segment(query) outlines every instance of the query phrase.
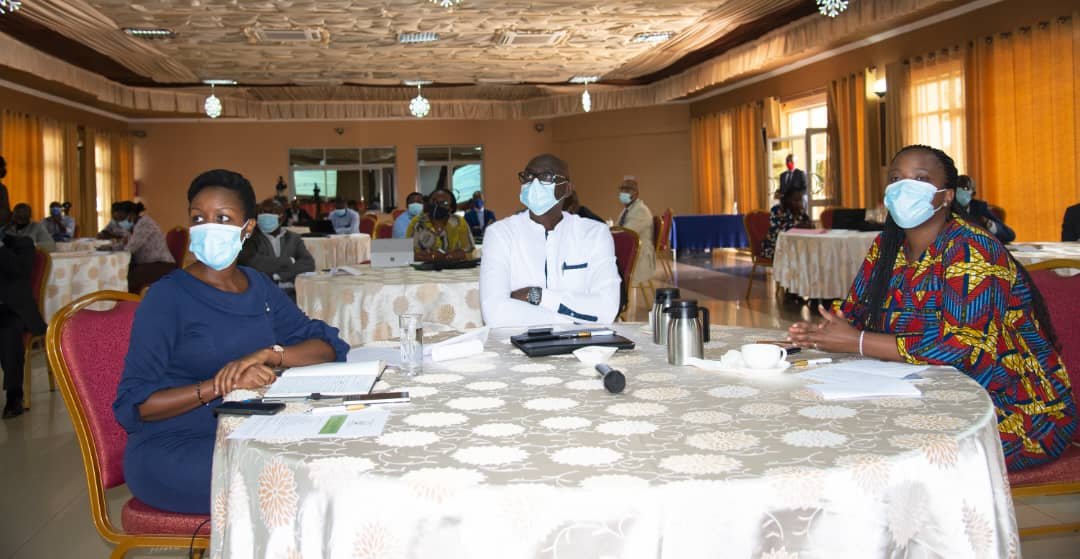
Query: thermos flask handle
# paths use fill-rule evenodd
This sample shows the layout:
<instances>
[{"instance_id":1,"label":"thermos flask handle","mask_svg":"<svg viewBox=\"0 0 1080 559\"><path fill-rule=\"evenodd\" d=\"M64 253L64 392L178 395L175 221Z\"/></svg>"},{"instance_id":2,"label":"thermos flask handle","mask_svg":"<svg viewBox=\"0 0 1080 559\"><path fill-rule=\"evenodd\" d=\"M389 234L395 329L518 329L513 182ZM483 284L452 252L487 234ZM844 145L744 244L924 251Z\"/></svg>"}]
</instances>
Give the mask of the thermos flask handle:
<instances>
[{"instance_id":1,"label":"thermos flask handle","mask_svg":"<svg viewBox=\"0 0 1080 559\"><path fill-rule=\"evenodd\" d=\"M699 307L698 312L703 314L703 342L710 342L710 314L707 308L703 307Z\"/></svg>"}]
</instances>

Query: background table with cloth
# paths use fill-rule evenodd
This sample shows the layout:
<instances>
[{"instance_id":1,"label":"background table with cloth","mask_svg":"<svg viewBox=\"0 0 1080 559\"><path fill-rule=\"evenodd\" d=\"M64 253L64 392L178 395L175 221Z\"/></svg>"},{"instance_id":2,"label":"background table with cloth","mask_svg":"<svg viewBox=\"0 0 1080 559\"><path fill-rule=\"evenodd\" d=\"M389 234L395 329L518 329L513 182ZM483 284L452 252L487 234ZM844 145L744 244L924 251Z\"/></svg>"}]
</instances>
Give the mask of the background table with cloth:
<instances>
[{"instance_id":1,"label":"background table with cloth","mask_svg":"<svg viewBox=\"0 0 1080 559\"><path fill-rule=\"evenodd\" d=\"M51 271L48 278L44 306L46 323L60 309L77 298L90 293L103 290L115 290L124 292L128 291L128 272L131 254L125 251L107 252L98 252L51 252Z\"/></svg>"},{"instance_id":2,"label":"background table with cloth","mask_svg":"<svg viewBox=\"0 0 1080 559\"><path fill-rule=\"evenodd\" d=\"M354 346L377 340L386 340L397 336L399 315L406 313L419 313L423 315L425 333L472 328L482 325L479 294L479 268L433 272L421 272L410 268L372 268L369 264L350 267L362 272L360 276L320 274L300 275L295 280L298 306L311 317L322 320L340 330L342 339Z\"/></svg>"},{"instance_id":3,"label":"background table with cloth","mask_svg":"<svg viewBox=\"0 0 1080 559\"><path fill-rule=\"evenodd\" d=\"M114 241L106 239L84 238L79 238L72 241L66 241L56 242L56 252L86 252L96 250L96 248L111 245Z\"/></svg>"},{"instance_id":4,"label":"background table with cloth","mask_svg":"<svg viewBox=\"0 0 1080 559\"><path fill-rule=\"evenodd\" d=\"M840 299L847 295L863 261L879 232L867 232L847 230L805 230L794 229L778 234L773 261L773 279L789 291L805 298L826 299Z\"/></svg>"},{"instance_id":5,"label":"background table with cloth","mask_svg":"<svg viewBox=\"0 0 1080 559\"><path fill-rule=\"evenodd\" d=\"M1019 544L993 407L983 388L954 369L935 369L921 386L924 398L824 402L791 374L750 376L668 366L662 347L651 344L638 324L616 327L640 343L637 350L618 354L609 362L626 373L629 385L620 396L605 392L593 369L568 356L529 359L508 344L509 330L493 330L484 355L426 366L423 374L412 379L389 370L375 390L409 390L413 402L393 408L384 433L377 438L304 440L227 440L242 419L226 418L220 422L212 469L212 557L289 557L588 558L841 557L934 556L955 558L1016 556ZM706 354L714 358L746 341L783 335L775 330L715 328ZM284 413L301 413L307 404L290 404ZM229 399L252 397L253 391L237 391Z\"/></svg>"},{"instance_id":6,"label":"background table with cloth","mask_svg":"<svg viewBox=\"0 0 1080 559\"><path fill-rule=\"evenodd\" d=\"M748 247L748 243L742 214L723 214L721 215L683 215L674 217L671 229L671 247L673 251L686 250L700 250L725 247L738 248Z\"/></svg>"},{"instance_id":7,"label":"background table with cloth","mask_svg":"<svg viewBox=\"0 0 1080 559\"><path fill-rule=\"evenodd\" d=\"M1013 243L1006 246L1013 256L1025 266L1036 263L1054 259L1067 259L1080 260L1080 242L1039 242L1035 243Z\"/></svg>"},{"instance_id":8,"label":"background table with cloth","mask_svg":"<svg viewBox=\"0 0 1080 559\"><path fill-rule=\"evenodd\" d=\"M303 237L304 244L315 260L316 271L343 266L355 265L370 260L371 235L362 234L334 235L326 237Z\"/></svg>"}]
</instances>

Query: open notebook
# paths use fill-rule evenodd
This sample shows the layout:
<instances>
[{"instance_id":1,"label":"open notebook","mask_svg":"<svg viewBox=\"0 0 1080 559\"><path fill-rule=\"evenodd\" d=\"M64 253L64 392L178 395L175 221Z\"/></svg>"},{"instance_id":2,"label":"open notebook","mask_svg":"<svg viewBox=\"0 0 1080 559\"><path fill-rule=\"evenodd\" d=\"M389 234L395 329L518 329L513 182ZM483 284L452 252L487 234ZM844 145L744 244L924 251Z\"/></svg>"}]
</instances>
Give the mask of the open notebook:
<instances>
[{"instance_id":1,"label":"open notebook","mask_svg":"<svg viewBox=\"0 0 1080 559\"><path fill-rule=\"evenodd\" d=\"M369 393L385 367L385 363L381 361L366 361L347 363L329 363L288 369L273 383L265 394L263 399L288 398L305 398L317 393L326 396L334 396Z\"/></svg>"}]
</instances>

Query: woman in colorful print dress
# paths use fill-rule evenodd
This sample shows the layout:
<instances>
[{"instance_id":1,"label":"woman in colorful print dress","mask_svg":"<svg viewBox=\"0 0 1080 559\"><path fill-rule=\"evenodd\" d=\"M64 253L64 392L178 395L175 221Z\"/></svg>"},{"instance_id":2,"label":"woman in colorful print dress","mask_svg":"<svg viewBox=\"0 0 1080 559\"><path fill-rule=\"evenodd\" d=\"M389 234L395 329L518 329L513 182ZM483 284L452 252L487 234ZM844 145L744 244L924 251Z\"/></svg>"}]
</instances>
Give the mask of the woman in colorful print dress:
<instances>
[{"instance_id":1,"label":"woman in colorful print dress","mask_svg":"<svg viewBox=\"0 0 1080 559\"><path fill-rule=\"evenodd\" d=\"M1076 416L1068 375L1059 355L1056 337L1042 298L1025 270L993 235L964 218L963 210L954 202L958 173L952 160L944 152L925 146L907 146L893 158L884 201L890 213L885 230L875 241L846 298L833 312L818 308L825 320L819 324L797 323L788 330L791 341L828 351L858 353L884 360L955 367L983 385L996 408L999 433L1008 470L1013 471L1048 463L1062 454L1072 440Z\"/></svg>"}]
</instances>

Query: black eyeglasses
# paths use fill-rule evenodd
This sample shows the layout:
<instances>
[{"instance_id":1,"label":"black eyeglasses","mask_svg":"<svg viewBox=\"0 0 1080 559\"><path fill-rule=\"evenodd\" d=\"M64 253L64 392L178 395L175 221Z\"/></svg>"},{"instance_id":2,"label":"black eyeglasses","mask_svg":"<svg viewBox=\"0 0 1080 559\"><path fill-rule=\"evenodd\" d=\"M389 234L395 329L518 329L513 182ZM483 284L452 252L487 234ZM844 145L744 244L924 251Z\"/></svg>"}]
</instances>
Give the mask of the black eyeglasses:
<instances>
[{"instance_id":1,"label":"black eyeglasses","mask_svg":"<svg viewBox=\"0 0 1080 559\"><path fill-rule=\"evenodd\" d=\"M536 179L543 183L564 183L568 181L568 177L549 172L534 173L527 170L517 173L521 184L525 184L531 182Z\"/></svg>"}]
</instances>

